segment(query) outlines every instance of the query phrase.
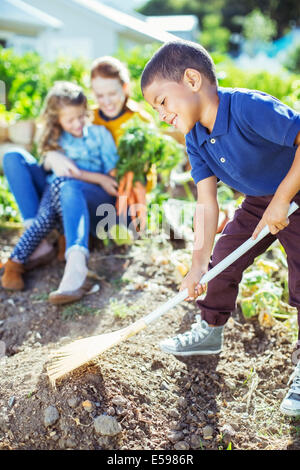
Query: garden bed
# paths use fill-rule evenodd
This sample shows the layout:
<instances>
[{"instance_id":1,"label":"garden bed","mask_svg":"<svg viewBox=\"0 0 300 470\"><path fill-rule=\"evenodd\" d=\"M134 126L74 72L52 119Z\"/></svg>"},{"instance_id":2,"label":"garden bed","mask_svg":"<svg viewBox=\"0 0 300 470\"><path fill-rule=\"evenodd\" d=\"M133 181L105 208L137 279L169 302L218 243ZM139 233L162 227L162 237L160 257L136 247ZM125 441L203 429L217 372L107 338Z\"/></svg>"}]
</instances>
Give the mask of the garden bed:
<instances>
[{"instance_id":1,"label":"garden bed","mask_svg":"<svg viewBox=\"0 0 300 470\"><path fill-rule=\"evenodd\" d=\"M93 251L90 261L90 269L97 274L100 290L75 304L57 307L47 303L48 293L56 288L62 275L64 266L56 262L27 274L25 292L13 293L0 290L0 339L5 345L5 354L0 360L0 449L28 450L33 449L55 450L60 449L121 449L125 450L152 449L207 449L211 450L224 449L300 449L299 421L280 415L279 406L286 391L288 378L293 370L291 332L283 323L276 320L271 327L263 326L255 316L246 321L239 307L228 323L225 332L224 352L217 356L197 357L181 360L160 351L158 344L164 338L189 328L197 311L193 303L182 303L144 331L105 353L94 362L77 370L57 383L56 390L51 387L46 372L49 353L74 339L116 330L131 323L151 311L176 293L183 273L175 263L188 257L191 246L174 245L160 236L125 248L115 248L111 246ZM5 258L16 240L17 232L1 232L1 258ZM108 417L113 429L108 436L103 430L102 415Z\"/></svg>"}]
</instances>

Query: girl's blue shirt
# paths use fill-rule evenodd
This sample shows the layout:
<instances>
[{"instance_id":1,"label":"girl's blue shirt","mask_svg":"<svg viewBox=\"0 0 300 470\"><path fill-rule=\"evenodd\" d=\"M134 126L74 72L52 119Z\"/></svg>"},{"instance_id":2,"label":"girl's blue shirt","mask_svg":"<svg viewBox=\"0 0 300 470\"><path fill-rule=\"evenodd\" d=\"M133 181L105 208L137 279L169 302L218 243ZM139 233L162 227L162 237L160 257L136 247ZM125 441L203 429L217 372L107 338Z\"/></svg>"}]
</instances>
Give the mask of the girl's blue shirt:
<instances>
[{"instance_id":1,"label":"girl's blue shirt","mask_svg":"<svg viewBox=\"0 0 300 470\"><path fill-rule=\"evenodd\" d=\"M90 124L84 127L82 137L75 137L71 134L64 131L59 138L59 144L63 150L64 154L69 158L73 160L79 169L106 174L116 167L119 157L115 143L111 134L104 126ZM48 179L49 183L57 176L53 173Z\"/></svg>"}]
</instances>

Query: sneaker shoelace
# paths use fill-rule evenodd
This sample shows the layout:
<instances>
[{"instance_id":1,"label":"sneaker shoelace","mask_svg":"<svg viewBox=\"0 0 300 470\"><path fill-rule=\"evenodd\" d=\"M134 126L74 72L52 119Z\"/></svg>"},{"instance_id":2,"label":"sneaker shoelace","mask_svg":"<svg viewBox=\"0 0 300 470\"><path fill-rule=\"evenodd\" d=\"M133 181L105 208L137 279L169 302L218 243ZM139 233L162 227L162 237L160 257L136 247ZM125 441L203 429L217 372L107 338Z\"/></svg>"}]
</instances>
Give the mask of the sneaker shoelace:
<instances>
[{"instance_id":1,"label":"sneaker shoelace","mask_svg":"<svg viewBox=\"0 0 300 470\"><path fill-rule=\"evenodd\" d=\"M292 384L290 388L290 391L293 393L299 394L300 396L300 360L297 365L288 382L288 386L292 381Z\"/></svg>"},{"instance_id":2,"label":"sneaker shoelace","mask_svg":"<svg viewBox=\"0 0 300 470\"><path fill-rule=\"evenodd\" d=\"M196 322L191 326L191 330L186 332L182 334L177 335L176 338L184 348L187 344L191 345L196 342L208 335L209 331L207 328L207 326L206 322L202 323L201 317L200 315L196 315Z\"/></svg>"}]
</instances>

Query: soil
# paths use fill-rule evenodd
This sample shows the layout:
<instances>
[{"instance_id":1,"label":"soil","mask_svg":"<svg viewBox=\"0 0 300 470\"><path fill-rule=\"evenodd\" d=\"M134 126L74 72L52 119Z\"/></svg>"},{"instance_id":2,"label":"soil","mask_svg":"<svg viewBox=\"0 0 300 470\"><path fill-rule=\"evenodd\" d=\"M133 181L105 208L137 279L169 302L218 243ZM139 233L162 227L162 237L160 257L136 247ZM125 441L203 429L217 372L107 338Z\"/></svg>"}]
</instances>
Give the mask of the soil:
<instances>
[{"instance_id":1,"label":"soil","mask_svg":"<svg viewBox=\"0 0 300 470\"><path fill-rule=\"evenodd\" d=\"M0 342L2 354L0 358L0 450L45 450L68 449L90 450L107 449L137 450L242 449L254 450L267 449L300 449L300 422L282 415L279 410L280 403L287 390L287 383L294 366L292 362L293 346L286 328L278 321L270 328L263 328L256 319L245 321L238 307L225 328L223 352L216 356L180 358L165 354L158 348L161 340L190 328L198 311L194 303L183 302L144 330L58 381L55 389L51 386L46 370L50 352L76 339L117 330L132 323L157 307L176 293L181 279L174 260L191 255L189 246L157 237L150 240L140 241L129 247L99 247L92 252L89 264L89 269L99 277L93 281L101 287L98 292L86 296L79 302L65 306L52 306L47 300L50 291L57 289L65 265L56 261L27 273L25 291L13 293L0 289ZM120 431L114 436L100 435L95 426L95 419L102 415L109 416L119 423ZM0 236L1 259L5 259L16 241L18 233L1 231ZM57 417L50 423L46 421L45 414L51 405Z\"/></svg>"}]
</instances>

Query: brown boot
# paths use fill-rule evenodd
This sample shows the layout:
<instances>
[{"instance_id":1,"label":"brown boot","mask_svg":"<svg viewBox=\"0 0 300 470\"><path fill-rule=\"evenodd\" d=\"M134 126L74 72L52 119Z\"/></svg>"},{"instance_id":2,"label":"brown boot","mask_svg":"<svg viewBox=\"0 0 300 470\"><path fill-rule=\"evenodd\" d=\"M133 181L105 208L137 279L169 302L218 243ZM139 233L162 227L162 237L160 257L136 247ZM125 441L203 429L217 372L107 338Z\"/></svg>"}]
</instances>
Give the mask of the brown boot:
<instances>
[{"instance_id":1,"label":"brown boot","mask_svg":"<svg viewBox=\"0 0 300 470\"><path fill-rule=\"evenodd\" d=\"M12 290L16 291L24 289L24 283L22 275L25 270L23 264L15 262L10 259L4 264L4 273L1 279L1 283L3 288L8 290Z\"/></svg>"},{"instance_id":2,"label":"brown boot","mask_svg":"<svg viewBox=\"0 0 300 470\"><path fill-rule=\"evenodd\" d=\"M58 241L58 252L57 257L58 261L65 261L65 257L66 243L65 237L64 235L60 235Z\"/></svg>"}]
</instances>

